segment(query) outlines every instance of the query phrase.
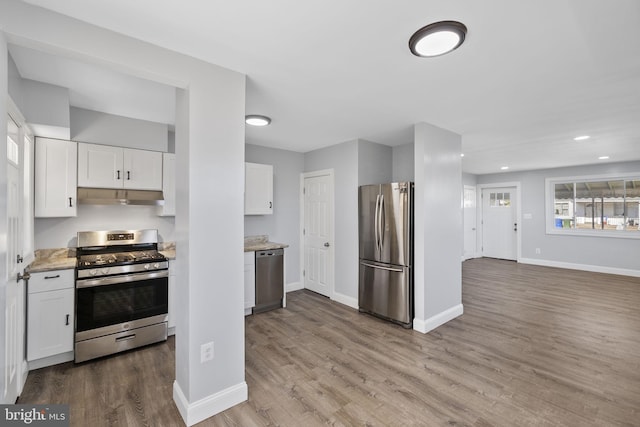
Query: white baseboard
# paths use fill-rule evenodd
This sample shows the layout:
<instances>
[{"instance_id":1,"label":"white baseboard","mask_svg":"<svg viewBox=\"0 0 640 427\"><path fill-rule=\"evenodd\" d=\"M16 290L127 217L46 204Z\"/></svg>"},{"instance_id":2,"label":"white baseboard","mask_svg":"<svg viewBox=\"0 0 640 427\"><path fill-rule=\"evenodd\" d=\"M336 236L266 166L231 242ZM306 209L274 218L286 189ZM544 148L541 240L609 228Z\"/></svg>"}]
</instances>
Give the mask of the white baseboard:
<instances>
[{"instance_id":1,"label":"white baseboard","mask_svg":"<svg viewBox=\"0 0 640 427\"><path fill-rule=\"evenodd\" d=\"M334 292L332 298L331 297L332 300L337 302L348 306L355 309L358 309L358 302L357 298L354 298L340 293Z\"/></svg>"},{"instance_id":2,"label":"white baseboard","mask_svg":"<svg viewBox=\"0 0 640 427\"><path fill-rule=\"evenodd\" d=\"M286 284L285 288L287 293L290 292L298 290L304 289L304 287L303 282L294 282Z\"/></svg>"},{"instance_id":3,"label":"white baseboard","mask_svg":"<svg viewBox=\"0 0 640 427\"><path fill-rule=\"evenodd\" d=\"M581 264L569 263L539 259L525 258L521 258L517 261L524 264L528 264L551 267L586 271L636 277L640 277L640 270L626 269L602 266Z\"/></svg>"},{"instance_id":4,"label":"white baseboard","mask_svg":"<svg viewBox=\"0 0 640 427\"><path fill-rule=\"evenodd\" d=\"M39 359L27 362L29 371L67 362L74 360L74 353L75 352L71 351L52 356Z\"/></svg>"},{"instance_id":5,"label":"white baseboard","mask_svg":"<svg viewBox=\"0 0 640 427\"><path fill-rule=\"evenodd\" d=\"M174 401L186 425L189 427L219 413L248 399L248 388L246 382L243 382L192 403L188 402L178 383L174 380L173 389L173 395Z\"/></svg>"},{"instance_id":6,"label":"white baseboard","mask_svg":"<svg viewBox=\"0 0 640 427\"><path fill-rule=\"evenodd\" d=\"M413 323L413 329L417 331L425 334L435 329L445 323L463 314L463 304L459 304L427 319L422 319L414 318Z\"/></svg>"}]
</instances>

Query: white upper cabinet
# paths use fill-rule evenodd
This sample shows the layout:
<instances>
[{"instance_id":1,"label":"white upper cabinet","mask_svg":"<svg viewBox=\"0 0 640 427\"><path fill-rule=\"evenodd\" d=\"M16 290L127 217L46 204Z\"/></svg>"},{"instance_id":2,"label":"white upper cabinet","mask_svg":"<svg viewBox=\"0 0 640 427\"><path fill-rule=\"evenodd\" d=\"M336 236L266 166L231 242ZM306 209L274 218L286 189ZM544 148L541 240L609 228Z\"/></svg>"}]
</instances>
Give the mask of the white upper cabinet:
<instances>
[{"instance_id":1,"label":"white upper cabinet","mask_svg":"<svg viewBox=\"0 0 640 427\"><path fill-rule=\"evenodd\" d=\"M142 189L143 190L162 190L162 153L150 151L83 143L78 143L78 187Z\"/></svg>"},{"instance_id":2,"label":"white upper cabinet","mask_svg":"<svg viewBox=\"0 0 640 427\"><path fill-rule=\"evenodd\" d=\"M152 190L163 190L163 152L158 152L123 148L124 160L124 164L123 187L131 189Z\"/></svg>"},{"instance_id":3,"label":"white upper cabinet","mask_svg":"<svg viewBox=\"0 0 640 427\"><path fill-rule=\"evenodd\" d=\"M253 163L245 163L245 215L261 215L273 213L273 166Z\"/></svg>"},{"instance_id":4,"label":"white upper cabinet","mask_svg":"<svg viewBox=\"0 0 640 427\"><path fill-rule=\"evenodd\" d=\"M36 138L35 169L35 217L77 217L77 142L45 138Z\"/></svg>"},{"instance_id":5,"label":"white upper cabinet","mask_svg":"<svg viewBox=\"0 0 640 427\"><path fill-rule=\"evenodd\" d=\"M162 175L163 189L164 205L160 206L158 214L160 216L175 216L175 154L171 153L163 153L163 177Z\"/></svg>"}]
</instances>

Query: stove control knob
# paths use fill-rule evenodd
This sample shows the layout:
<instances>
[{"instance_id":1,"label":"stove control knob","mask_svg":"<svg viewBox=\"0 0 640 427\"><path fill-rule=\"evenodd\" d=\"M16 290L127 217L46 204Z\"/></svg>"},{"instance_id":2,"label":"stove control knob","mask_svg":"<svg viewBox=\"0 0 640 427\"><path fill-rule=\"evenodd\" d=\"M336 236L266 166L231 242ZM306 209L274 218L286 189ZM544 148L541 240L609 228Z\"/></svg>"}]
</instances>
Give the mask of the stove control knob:
<instances>
[{"instance_id":1,"label":"stove control knob","mask_svg":"<svg viewBox=\"0 0 640 427\"><path fill-rule=\"evenodd\" d=\"M109 268L104 268L100 270L103 275L107 275L109 272Z\"/></svg>"},{"instance_id":2,"label":"stove control knob","mask_svg":"<svg viewBox=\"0 0 640 427\"><path fill-rule=\"evenodd\" d=\"M94 276L98 274L98 270L96 269L91 269L90 272L91 275Z\"/></svg>"},{"instance_id":3,"label":"stove control knob","mask_svg":"<svg viewBox=\"0 0 640 427\"><path fill-rule=\"evenodd\" d=\"M145 270L149 270L151 268L151 264L145 264L144 267Z\"/></svg>"},{"instance_id":4,"label":"stove control knob","mask_svg":"<svg viewBox=\"0 0 640 427\"><path fill-rule=\"evenodd\" d=\"M159 269L160 268L160 264L158 263L154 263L153 266L155 269Z\"/></svg>"}]
</instances>

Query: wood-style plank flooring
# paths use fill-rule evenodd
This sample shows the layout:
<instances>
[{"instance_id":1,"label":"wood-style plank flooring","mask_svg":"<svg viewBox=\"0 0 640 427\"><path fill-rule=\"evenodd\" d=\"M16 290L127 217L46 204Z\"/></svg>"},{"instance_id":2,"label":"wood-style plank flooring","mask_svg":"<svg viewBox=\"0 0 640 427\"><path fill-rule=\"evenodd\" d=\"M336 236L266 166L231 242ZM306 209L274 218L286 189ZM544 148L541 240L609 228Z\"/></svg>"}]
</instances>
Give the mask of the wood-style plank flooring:
<instances>
[{"instance_id":1,"label":"wood-style plank flooring","mask_svg":"<svg viewBox=\"0 0 640 427\"><path fill-rule=\"evenodd\" d=\"M202 426L311 426L318 425L409 426L640 426L640 279L627 277L526 265L491 259L476 259L463 262L463 293L464 315L425 335L373 318L308 291L288 293L288 308L246 317L246 379L249 389L249 400L197 425ZM70 403L72 426L166 426L183 425L171 397L174 375L174 339L164 343L77 366L68 363L31 372L19 403Z\"/></svg>"}]
</instances>

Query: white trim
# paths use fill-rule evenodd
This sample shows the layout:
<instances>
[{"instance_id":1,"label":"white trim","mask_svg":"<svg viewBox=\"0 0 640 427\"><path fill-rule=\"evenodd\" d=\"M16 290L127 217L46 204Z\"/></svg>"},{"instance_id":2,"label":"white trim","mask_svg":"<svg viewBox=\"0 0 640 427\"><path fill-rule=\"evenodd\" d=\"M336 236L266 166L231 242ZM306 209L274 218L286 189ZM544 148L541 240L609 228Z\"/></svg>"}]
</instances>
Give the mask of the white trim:
<instances>
[{"instance_id":1,"label":"white trim","mask_svg":"<svg viewBox=\"0 0 640 427\"><path fill-rule=\"evenodd\" d=\"M359 308L358 301L358 299L336 292L334 292L332 297L331 300L348 306L352 308L357 309Z\"/></svg>"},{"instance_id":2,"label":"white trim","mask_svg":"<svg viewBox=\"0 0 640 427\"><path fill-rule=\"evenodd\" d=\"M548 260L524 258L518 261L524 264L527 264L560 268L585 271L620 275L636 277L640 277L640 270L627 269L611 267L592 265L571 263Z\"/></svg>"},{"instance_id":3,"label":"white trim","mask_svg":"<svg viewBox=\"0 0 640 427\"><path fill-rule=\"evenodd\" d=\"M331 261L331 270L329 274L330 283L329 298L333 300L335 289L335 229L336 225L335 218L335 177L334 168L329 169L325 169L309 172L304 172L300 174L300 186L299 190L300 210L300 222L299 226L300 246L300 267L299 276L301 279L301 289L304 289L305 278L304 271L305 264L304 225L305 214L304 203L304 182L305 178L310 178L320 176L328 175L330 179L332 195L330 212L331 222L331 228L330 239L331 245L329 250Z\"/></svg>"},{"instance_id":4,"label":"white trim","mask_svg":"<svg viewBox=\"0 0 640 427\"><path fill-rule=\"evenodd\" d=\"M30 371L50 366L67 362L74 360L74 351L69 351L71 352L67 352L27 362L28 371Z\"/></svg>"},{"instance_id":5,"label":"white trim","mask_svg":"<svg viewBox=\"0 0 640 427\"><path fill-rule=\"evenodd\" d=\"M483 189L491 188L512 187L516 187L516 221L518 225L516 235L517 240L516 244L517 248L516 261L520 261L522 251L521 250L521 240L523 223L522 220L522 208L521 185L520 181L513 181L511 182L504 182L481 184L477 184L477 204L478 214L476 220L478 225L477 230L480 241L476 240L476 247L480 244L480 250L477 250L476 257L482 257L483 255L482 247L483 243L483 222L482 205L481 207Z\"/></svg>"},{"instance_id":6,"label":"white trim","mask_svg":"<svg viewBox=\"0 0 640 427\"><path fill-rule=\"evenodd\" d=\"M248 390L246 382L240 383L190 404L180 387L176 380L173 384L173 398L179 412L187 426L191 426L217 414L248 399Z\"/></svg>"},{"instance_id":7,"label":"white trim","mask_svg":"<svg viewBox=\"0 0 640 427\"><path fill-rule=\"evenodd\" d=\"M413 323L413 329L417 331L425 334L433 330L447 322L463 314L463 304L459 304L448 309L425 320L414 318Z\"/></svg>"},{"instance_id":8,"label":"white trim","mask_svg":"<svg viewBox=\"0 0 640 427\"><path fill-rule=\"evenodd\" d=\"M290 292L299 290L304 289L304 287L303 282L299 281L301 282L294 282L286 284L285 290L287 293Z\"/></svg>"}]
</instances>

